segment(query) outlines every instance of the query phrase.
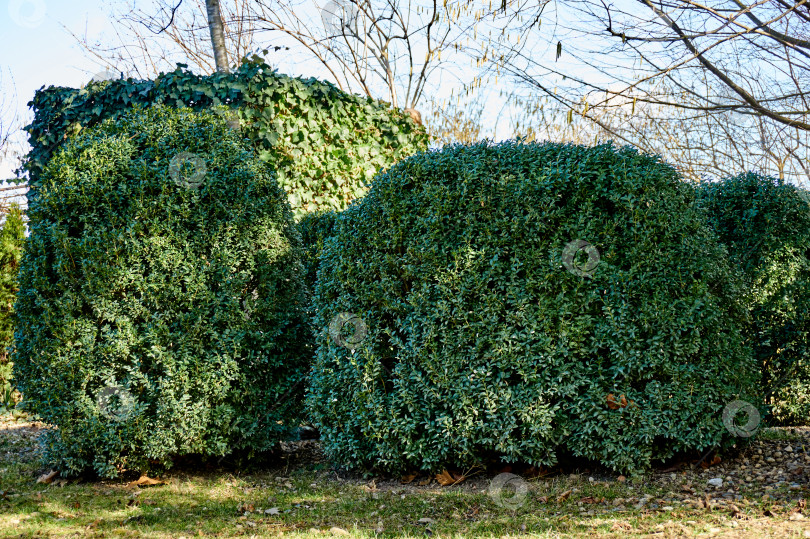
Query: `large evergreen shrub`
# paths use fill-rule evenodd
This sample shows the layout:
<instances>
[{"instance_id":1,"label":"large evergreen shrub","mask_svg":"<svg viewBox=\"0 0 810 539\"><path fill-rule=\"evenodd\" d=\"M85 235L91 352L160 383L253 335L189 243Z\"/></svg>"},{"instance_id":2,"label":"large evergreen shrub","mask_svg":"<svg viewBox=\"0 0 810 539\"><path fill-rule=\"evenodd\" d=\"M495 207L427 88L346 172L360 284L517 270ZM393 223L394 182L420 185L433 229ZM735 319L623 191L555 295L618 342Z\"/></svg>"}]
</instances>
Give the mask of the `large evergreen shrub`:
<instances>
[{"instance_id":1,"label":"large evergreen shrub","mask_svg":"<svg viewBox=\"0 0 810 539\"><path fill-rule=\"evenodd\" d=\"M723 447L734 440L722 422L723 409L735 399L750 400L755 366L741 336L747 313L739 298L741 290L723 251L692 205L694 193L668 164L629 149L512 142L453 147L410 157L377 177L367 195L342 213L333 236L325 242L316 290L317 324L321 329L308 402L328 454L342 465L364 468L439 470L500 460L550 466L564 454L592 459L617 470L641 469L678 452Z\"/></svg>"},{"instance_id":2,"label":"large evergreen shrub","mask_svg":"<svg viewBox=\"0 0 810 539\"><path fill-rule=\"evenodd\" d=\"M8 358L8 347L12 344L14 324L13 317L13 305L16 297L18 268L25 236L25 227L22 210L18 204L12 203L6 215L0 233L0 410L13 406L15 402L15 391L11 380L12 366Z\"/></svg>"},{"instance_id":3,"label":"large evergreen shrub","mask_svg":"<svg viewBox=\"0 0 810 539\"><path fill-rule=\"evenodd\" d=\"M223 455L241 447L257 452L271 448L299 423L304 376L308 365L306 306L298 236L287 200L270 171L218 115L160 107L131 112L73 136L45 167L29 209L30 234L21 264L13 370L27 409L58 428L47 433L43 446L46 462L70 475L90 468L109 478L125 470L144 470L153 465L168 466L174 456L186 454Z\"/></svg>"},{"instance_id":4,"label":"large evergreen shrub","mask_svg":"<svg viewBox=\"0 0 810 539\"><path fill-rule=\"evenodd\" d=\"M706 182L700 185L698 191L700 205L704 208L708 221L728 249L731 259L745 274L747 292L745 297L752 315L750 338L753 344L754 356L761 369L761 398L771 404L776 422L786 424L806 424L810 418L810 193L782 180L753 173L746 173L717 182Z\"/></svg>"},{"instance_id":5,"label":"large evergreen shrub","mask_svg":"<svg viewBox=\"0 0 810 539\"><path fill-rule=\"evenodd\" d=\"M424 128L414 122L408 114L386 103L341 91L332 84L314 79L295 78L278 73L255 55L231 73L193 74L181 63L175 71L159 75L154 81L127 79L91 82L84 89L49 87L38 91L29 106L34 110L34 119L27 129L32 148L25 161L24 169L32 186L38 185L40 175L54 151L73 133L92 126L105 119L116 118L135 107L155 104L204 110L224 104L232 110L224 115L241 136L249 140L257 155L275 169L278 183L285 190L296 216L313 211L344 208L347 203L365 192L367 183L378 169L387 167L405 157L426 148L428 138Z\"/></svg>"}]
</instances>

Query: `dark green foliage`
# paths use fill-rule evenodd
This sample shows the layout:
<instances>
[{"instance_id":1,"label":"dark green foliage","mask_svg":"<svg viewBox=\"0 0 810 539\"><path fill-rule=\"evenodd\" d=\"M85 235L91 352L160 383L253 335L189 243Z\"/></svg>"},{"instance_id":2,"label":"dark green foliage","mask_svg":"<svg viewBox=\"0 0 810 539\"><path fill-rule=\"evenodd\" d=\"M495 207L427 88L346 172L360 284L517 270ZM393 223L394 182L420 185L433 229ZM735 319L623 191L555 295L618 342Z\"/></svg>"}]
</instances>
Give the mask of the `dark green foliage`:
<instances>
[{"instance_id":1,"label":"dark green foliage","mask_svg":"<svg viewBox=\"0 0 810 539\"><path fill-rule=\"evenodd\" d=\"M17 274L25 236L25 227L22 211L17 203L11 205L0 230L0 410L14 404L14 390L11 380L12 366L8 359L8 347L12 344L14 323L13 318L13 306L17 289Z\"/></svg>"},{"instance_id":2,"label":"dark green foliage","mask_svg":"<svg viewBox=\"0 0 810 539\"><path fill-rule=\"evenodd\" d=\"M298 225L302 241L303 251L302 257L306 276L306 282L310 290L314 290L321 253L326 239L334 233L335 224L339 214L334 211L321 211L307 214L299 220Z\"/></svg>"},{"instance_id":3,"label":"dark green foliage","mask_svg":"<svg viewBox=\"0 0 810 539\"><path fill-rule=\"evenodd\" d=\"M27 128L32 149L24 166L34 187L39 184L41 173L52 153L69 135L109 118L116 118L137 105L163 104L174 107L188 106L200 110L220 105L230 106L229 120L253 146L260 158L275 167L278 184L285 190L296 215L323 209L342 209L349 201L365 193L367 182L379 168L385 168L404 157L426 148L428 135L408 115L388 104L341 91L331 84L313 79L294 78L276 73L256 56L230 74L217 73L207 76L194 75L180 63L175 71L158 76L154 81L121 80L93 82L83 89L52 87L39 90L30 104L34 111L34 120Z\"/></svg>"},{"instance_id":4,"label":"dark green foliage","mask_svg":"<svg viewBox=\"0 0 810 539\"><path fill-rule=\"evenodd\" d=\"M497 459L551 466L563 454L592 459L616 470L642 469L677 452L722 447L734 441L722 423L722 410L734 399L749 400L756 371L740 332L747 320L739 285L724 252L693 206L694 193L668 164L627 148L512 143L454 146L408 158L376 178L367 196L343 211L332 238L325 243L316 291L318 349L307 400L328 454L343 466L397 470L471 466ZM574 257L570 272L563 265L565 245L580 238L593 245ZM595 268L586 265L588 252L600 258Z\"/></svg>"},{"instance_id":5,"label":"dark green foliage","mask_svg":"<svg viewBox=\"0 0 810 539\"><path fill-rule=\"evenodd\" d=\"M772 404L776 421L785 424L807 424L810 412L810 193L781 180L752 173L748 173L716 182L704 182L698 189L699 204L704 208L708 221L728 249L731 261L744 272L746 281L746 298L752 317L751 334L755 358L762 369L761 398Z\"/></svg>"},{"instance_id":6,"label":"dark green foliage","mask_svg":"<svg viewBox=\"0 0 810 539\"><path fill-rule=\"evenodd\" d=\"M267 165L259 161L218 115L161 107L132 111L72 137L42 171L29 211L31 233L21 263L13 373L24 396L24 406L58 428L49 432L44 442L45 462L69 474L90 469L111 478L124 469L144 470L153 465L169 466L173 457L186 454L224 455L235 449L267 451L299 424L305 374L308 367L306 297L300 260L300 241L288 203Z\"/></svg>"}]
</instances>

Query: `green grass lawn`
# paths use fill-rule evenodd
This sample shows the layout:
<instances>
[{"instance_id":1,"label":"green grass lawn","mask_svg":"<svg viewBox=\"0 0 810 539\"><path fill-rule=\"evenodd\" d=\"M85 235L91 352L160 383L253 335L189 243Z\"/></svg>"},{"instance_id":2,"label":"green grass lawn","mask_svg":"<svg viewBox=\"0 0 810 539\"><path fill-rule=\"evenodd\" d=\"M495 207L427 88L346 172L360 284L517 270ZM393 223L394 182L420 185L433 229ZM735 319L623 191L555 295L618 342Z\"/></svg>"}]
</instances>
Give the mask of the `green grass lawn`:
<instances>
[{"instance_id":1,"label":"green grass lawn","mask_svg":"<svg viewBox=\"0 0 810 539\"><path fill-rule=\"evenodd\" d=\"M503 489L500 499L492 487L493 473L472 475L457 485L443 487L426 476L403 485L397 478L364 478L336 473L319 455L315 441L251 470L185 465L159 478L164 484L144 488L122 481L54 480L51 484L36 483L43 471L33 446L37 433L33 423L7 420L0 422L0 537L117 537L272 536L309 537L350 536L361 537L586 537L652 536L657 537L810 537L810 519L795 509L808 494L807 475L791 475L801 485L791 482L769 488L757 483L735 488L731 499L722 499L723 490L707 486L707 478L735 473L731 462L704 470L699 468L628 478L607 475L573 474L556 471L540 479L515 479L523 486ZM773 431L754 444L777 448L787 443L810 452L810 439ZM807 452L792 458L807 458Z\"/></svg>"}]
</instances>

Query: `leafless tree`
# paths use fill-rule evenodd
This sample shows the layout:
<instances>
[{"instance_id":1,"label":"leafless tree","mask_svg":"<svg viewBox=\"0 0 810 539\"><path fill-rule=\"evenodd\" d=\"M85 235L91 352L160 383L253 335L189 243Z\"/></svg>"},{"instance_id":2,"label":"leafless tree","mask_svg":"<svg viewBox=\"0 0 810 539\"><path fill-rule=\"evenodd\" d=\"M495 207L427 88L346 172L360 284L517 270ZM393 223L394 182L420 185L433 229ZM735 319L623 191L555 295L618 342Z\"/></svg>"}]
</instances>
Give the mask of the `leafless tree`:
<instances>
[{"instance_id":1,"label":"leafless tree","mask_svg":"<svg viewBox=\"0 0 810 539\"><path fill-rule=\"evenodd\" d=\"M74 37L87 52L102 64L140 78L152 78L159 73L174 70L176 63L186 63L204 74L219 70L212 43L218 41L211 33L220 34L220 30L212 30L211 22L217 23L217 16L209 16L208 5L212 0L154 0L150 3L130 0L109 3L109 18L117 22L111 26L112 33L91 40L87 35L73 33ZM257 47L250 15L252 2L248 0L229 0L225 2L215 2L220 8L221 34L224 45L224 53L219 61L227 69L229 59L235 61L256 51Z\"/></svg>"},{"instance_id":2,"label":"leafless tree","mask_svg":"<svg viewBox=\"0 0 810 539\"><path fill-rule=\"evenodd\" d=\"M517 46L495 40L482 52L498 59L489 66L517 78L528 91L521 98L543 96L551 108L592 122L592 130L615 140L673 156L696 176L708 171L712 174L759 164L770 172L798 178L807 167L810 103L810 3L767 0L747 4L739 0L714 0L704 4L690 0L624 0L615 4L602 0L573 0L543 14L552 24L540 29L538 16L534 36ZM552 43L555 50L538 54L537 43Z\"/></svg>"},{"instance_id":3,"label":"leafless tree","mask_svg":"<svg viewBox=\"0 0 810 539\"><path fill-rule=\"evenodd\" d=\"M493 4L457 0L413 2L409 0L293 0L282 2L271 0L222 0L224 42L230 58L241 58L261 49L270 50L269 62L283 69L304 67L309 73L317 69L343 90L385 100L398 107L413 108L426 101L435 102L435 94L446 86L469 84L477 68L468 68L471 51L478 50L487 35L511 35L517 31L531 31L530 24L514 25L520 13L537 0L510 0ZM106 65L128 66L141 76L150 75L173 68L175 62L182 61L210 73L216 64L204 35L206 4L203 0L183 0L182 7L174 0L155 0L149 7L137 7L133 4L114 3L115 17L118 21L114 46L76 37L85 47Z\"/></svg>"},{"instance_id":4,"label":"leafless tree","mask_svg":"<svg viewBox=\"0 0 810 539\"><path fill-rule=\"evenodd\" d=\"M229 72L228 61L224 36L224 32L219 0L206 0L206 8L209 30L217 71L227 73Z\"/></svg>"},{"instance_id":5,"label":"leafless tree","mask_svg":"<svg viewBox=\"0 0 810 539\"><path fill-rule=\"evenodd\" d=\"M21 122L16 106L16 93L13 79L10 74L5 76L0 72L0 86L4 88L0 97L0 165L4 169L14 170L18 167L22 152L21 147ZM7 178L0 176L0 214L6 214L11 203L16 202L25 208L25 193L27 189L25 184L17 184L13 178Z\"/></svg>"}]
</instances>

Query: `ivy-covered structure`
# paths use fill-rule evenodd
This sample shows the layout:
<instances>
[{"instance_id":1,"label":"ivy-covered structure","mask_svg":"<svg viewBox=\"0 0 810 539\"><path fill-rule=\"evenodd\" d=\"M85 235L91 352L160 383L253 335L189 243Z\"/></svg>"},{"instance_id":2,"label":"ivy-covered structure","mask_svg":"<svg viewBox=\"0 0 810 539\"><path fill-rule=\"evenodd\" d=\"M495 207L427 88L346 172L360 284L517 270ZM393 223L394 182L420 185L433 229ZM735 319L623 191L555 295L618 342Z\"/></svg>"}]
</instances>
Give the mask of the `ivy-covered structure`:
<instances>
[{"instance_id":1,"label":"ivy-covered structure","mask_svg":"<svg viewBox=\"0 0 810 539\"><path fill-rule=\"evenodd\" d=\"M195 75L182 63L172 72L159 75L155 80L122 79L90 82L85 88L48 87L40 89L28 105L34 109L34 120L27 128L31 148L23 167L35 196L43 169L54 152L69 136L109 118L117 118L137 105L146 106L156 104L200 110L223 105L229 108L230 124L249 139L260 158L275 168L278 183L285 191L296 216L318 210L343 209L349 202L365 193L367 183L377 171L427 147L428 135L407 113L384 102L343 92L333 85L313 78L303 79L279 74L255 55L231 74Z\"/></svg>"}]
</instances>

